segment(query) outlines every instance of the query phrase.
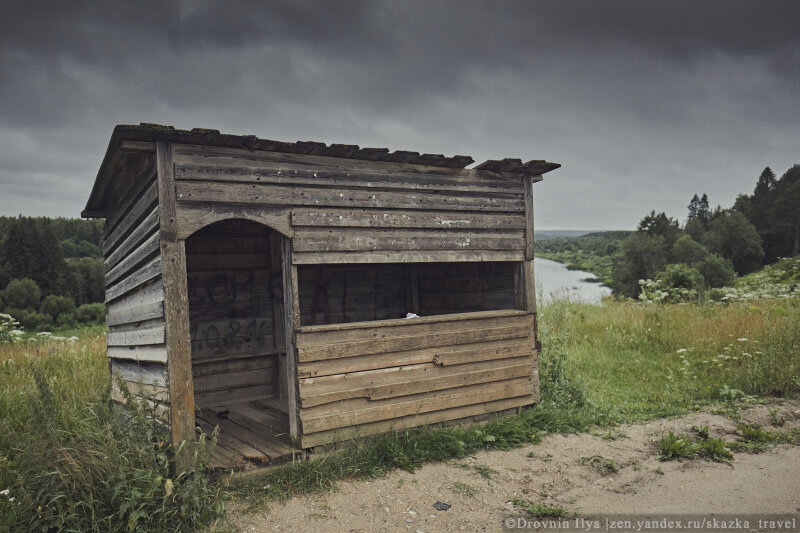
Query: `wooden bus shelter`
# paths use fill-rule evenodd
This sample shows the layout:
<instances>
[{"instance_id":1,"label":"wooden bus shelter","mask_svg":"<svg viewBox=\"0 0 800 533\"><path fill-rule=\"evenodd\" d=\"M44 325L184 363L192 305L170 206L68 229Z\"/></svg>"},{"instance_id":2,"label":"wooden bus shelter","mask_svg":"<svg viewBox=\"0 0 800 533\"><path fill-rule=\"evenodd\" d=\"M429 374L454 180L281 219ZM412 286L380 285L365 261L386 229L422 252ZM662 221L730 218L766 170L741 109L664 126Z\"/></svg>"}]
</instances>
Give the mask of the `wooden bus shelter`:
<instances>
[{"instance_id":1,"label":"wooden bus shelter","mask_svg":"<svg viewBox=\"0 0 800 533\"><path fill-rule=\"evenodd\" d=\"M217 460L222 464L269 463L299 450L430 423L468 421L535 403L538 399L538 349L533 257L533 184L559 165L543 161L491 160L468 169L472 158L312 142L286 143L204 129L182 130L156 125L116 126L82 217L105 219L104 259L110 369L135 392L151 395L177 443L196 438L196 429L220 428ZM123 400L115 383L114 400Z\"/></svg>"}]
</instances>

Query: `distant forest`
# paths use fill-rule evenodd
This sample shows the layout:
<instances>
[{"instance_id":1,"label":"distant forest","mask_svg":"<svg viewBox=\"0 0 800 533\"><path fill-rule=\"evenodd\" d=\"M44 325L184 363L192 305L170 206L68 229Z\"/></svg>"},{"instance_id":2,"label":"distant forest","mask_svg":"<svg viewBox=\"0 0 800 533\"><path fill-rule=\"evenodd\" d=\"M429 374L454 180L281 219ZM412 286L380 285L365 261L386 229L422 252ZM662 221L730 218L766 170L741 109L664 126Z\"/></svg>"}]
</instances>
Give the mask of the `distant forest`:
<instances>
[{"instance_id":1,"label":"distant forest","mask_svg":"<svg viewBox=\"0 0 800 533\"><path fill-rule=\"evenodd\" d=\"M45 330L74 327L79 324L102 322L104 310L104 271L102 255L103 222L77 219L20 216L16 217L0 217L0 311L12 315L27 330Z\"/></svg>"},{"instance_id":2,"label":"distant forest","mask_svg":"<svg viewBox=\"0 0 800 533\"><path fill-rule=\"evenodd\" d=\"M636 298L641 290L640 280L657 280L665 290L692 297L711 289L731 285L738 276L753 272L781 258L800 255L800 165L794 165L778 178L768 166L758 178L752 194L740 194L731 208L711 207L707 194L695 194L689 201L686 221L683 225L663 212L652 211L644 217L633 232L598 232L574 238L547 239L536 243L536 255L566 263L570 267L593 272L619 295Z\"/></svg>"}]
</instances>

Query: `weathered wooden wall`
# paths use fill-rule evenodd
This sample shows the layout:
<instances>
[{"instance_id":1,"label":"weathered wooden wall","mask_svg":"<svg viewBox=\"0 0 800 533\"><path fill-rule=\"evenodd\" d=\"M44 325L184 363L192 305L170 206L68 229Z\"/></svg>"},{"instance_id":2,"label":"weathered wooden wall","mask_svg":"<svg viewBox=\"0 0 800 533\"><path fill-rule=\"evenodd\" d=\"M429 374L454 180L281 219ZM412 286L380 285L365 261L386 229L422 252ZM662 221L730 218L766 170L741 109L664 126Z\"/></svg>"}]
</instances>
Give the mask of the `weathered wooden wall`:
<instances>
[{"instance_id":1,"label":"weathered wooden wall","mask_svg":"<svg viewBox=\"0 0 800 533\"><path fill-rule=\"evenodd\" d=\"M204 228L186 240L186 249L192 365L196 406L201 408L248 400L268 399L276 397L278 354L285 352L282 332L284 325L279 304L282 300L282 277L280 269L280 245L277 234L260 224L238 220L227 220Z\"/></svg>"},{"instance_id":2,"label":"weathered wooden wall","mask_svg":"<svg viewBox=\"0 0 800 533\"><path fill-rule=\"evenodd\" d=\"M215 217L229 218L230 214L263 221L293 238L292 264L384 263L481 260L518 261L523 259L525 248L525 218L524 187L520 177L496 172L445 168L238 149L178 144L174 148L179 234L190 231Z\"/></svg>"},{"instance_id":3,"label":"weathered wooden wall","mask_svg":"<svg viewBox=\"0 0 800 533\"><path fill-rule=\"evenodd\" d=\"M526 312L509 310L472 313L406 320L396 320L326 326L303 326L297 333L300 416L303 448L424 424L464 418L531 404L538 400L537 353L534 347L534 317Z\"/></svg>"},{"instance_id":4,"label":"weathered wooden wall","mask_svg":"<svg viewBox=\"0 0 800 533\"><path fill-rule=\"evenodd\" d=\"M112 376L123 378L131 392L156 395L166 410L168 402L168 374L165 342L164 295L159 241L160 237L158 191L154 167L146 166L143 174L120 185L105 225L104 244L106 296L108 334L107 343ZM115 378L112 395L115 401L124 401Z\"/></svg>"}]
</instances>

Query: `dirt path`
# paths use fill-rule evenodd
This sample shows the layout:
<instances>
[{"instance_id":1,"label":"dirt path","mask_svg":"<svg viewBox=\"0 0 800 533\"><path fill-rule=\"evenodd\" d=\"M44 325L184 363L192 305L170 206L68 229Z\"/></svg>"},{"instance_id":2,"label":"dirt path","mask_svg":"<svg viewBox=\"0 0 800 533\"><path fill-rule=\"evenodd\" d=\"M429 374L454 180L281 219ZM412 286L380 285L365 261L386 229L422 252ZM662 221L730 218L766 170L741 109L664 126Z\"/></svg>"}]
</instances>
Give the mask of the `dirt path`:
<instances>
[{"instance_id":1,"label":"dirt path","mask_svg":"<svg viewBox=\"0 0 800 533\"><path fill-rule=\"evenodd\" d=\"M794 515L800 528L800 446L781 445L761 455L737 453L731 465L699 460L661 463L656 456L656 443L666 431L686 432L693 426L709 426L712 435L732 440L736 424L724 416L704 412L644 424L618 427L619 437L614 440L591 434L547 436L542 443L508 451L483 452L464 460L428 465L412 474L400 471L374 481L342 482L334 493L294 498L285 504L273 504L268 512L236 515L230 519L241 531L364 532L389 531L502 531L505 518L526 516L509 501L522 497L536 504L556 505L580 516L614 513L647 513L653 515L687 512L717 516L727 513L769 513ZM786 421L784 429L800 426L800 401L772 405ZM581 463L581 459L596 456L613 460L620 470L603 475L593 466ZM744 419L769 427L768 406L757 406L741 413ZM437 511L432 505L439 500L452 506L446 511Z\"/></svg>"}]
</instances>

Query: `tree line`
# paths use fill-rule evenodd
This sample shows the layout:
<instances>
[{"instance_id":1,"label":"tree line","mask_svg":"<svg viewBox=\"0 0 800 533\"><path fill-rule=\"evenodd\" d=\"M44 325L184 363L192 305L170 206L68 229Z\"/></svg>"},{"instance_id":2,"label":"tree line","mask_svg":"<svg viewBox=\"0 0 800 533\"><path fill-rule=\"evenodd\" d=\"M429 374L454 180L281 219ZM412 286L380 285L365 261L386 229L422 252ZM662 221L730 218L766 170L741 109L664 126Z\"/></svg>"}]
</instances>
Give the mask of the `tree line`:
<instances>
[{"instance_id":1,"label":"tree line","mask_svg":"<svg viewBox=\"0 0 800 533\"><path fill-rule=\"evenodd\" d=\"M615 293L634 298L640 294L640 280L658 280L666 290L681 289L683 295L695 295L709 289L731 285L736 277L756 271L782 257L794 256L800 253L800 165L794 165L778 179L770 168L765 168L758 179L753 194L740 194L731 208L723 209L720 205L711 210L708 196L695 194L688 204L688 217L684 225L663 213L652 211L641 220L635 232L623 240L613 260L611 285Z\"/></svg>"},{"instance_id":2,"label":"tree line","mask_svg":"<svg viewBox=\"0 0 800 533\"><path fill-rule=\"evenodd\" d=\"M97 323L103 320L104 306L104 269L102 255L103 222L77 219L20 216L16 217L0 217L0 311L12 315L27 330L40 330L74 326L81 323Z\"/></svg>"}]
</instances>

